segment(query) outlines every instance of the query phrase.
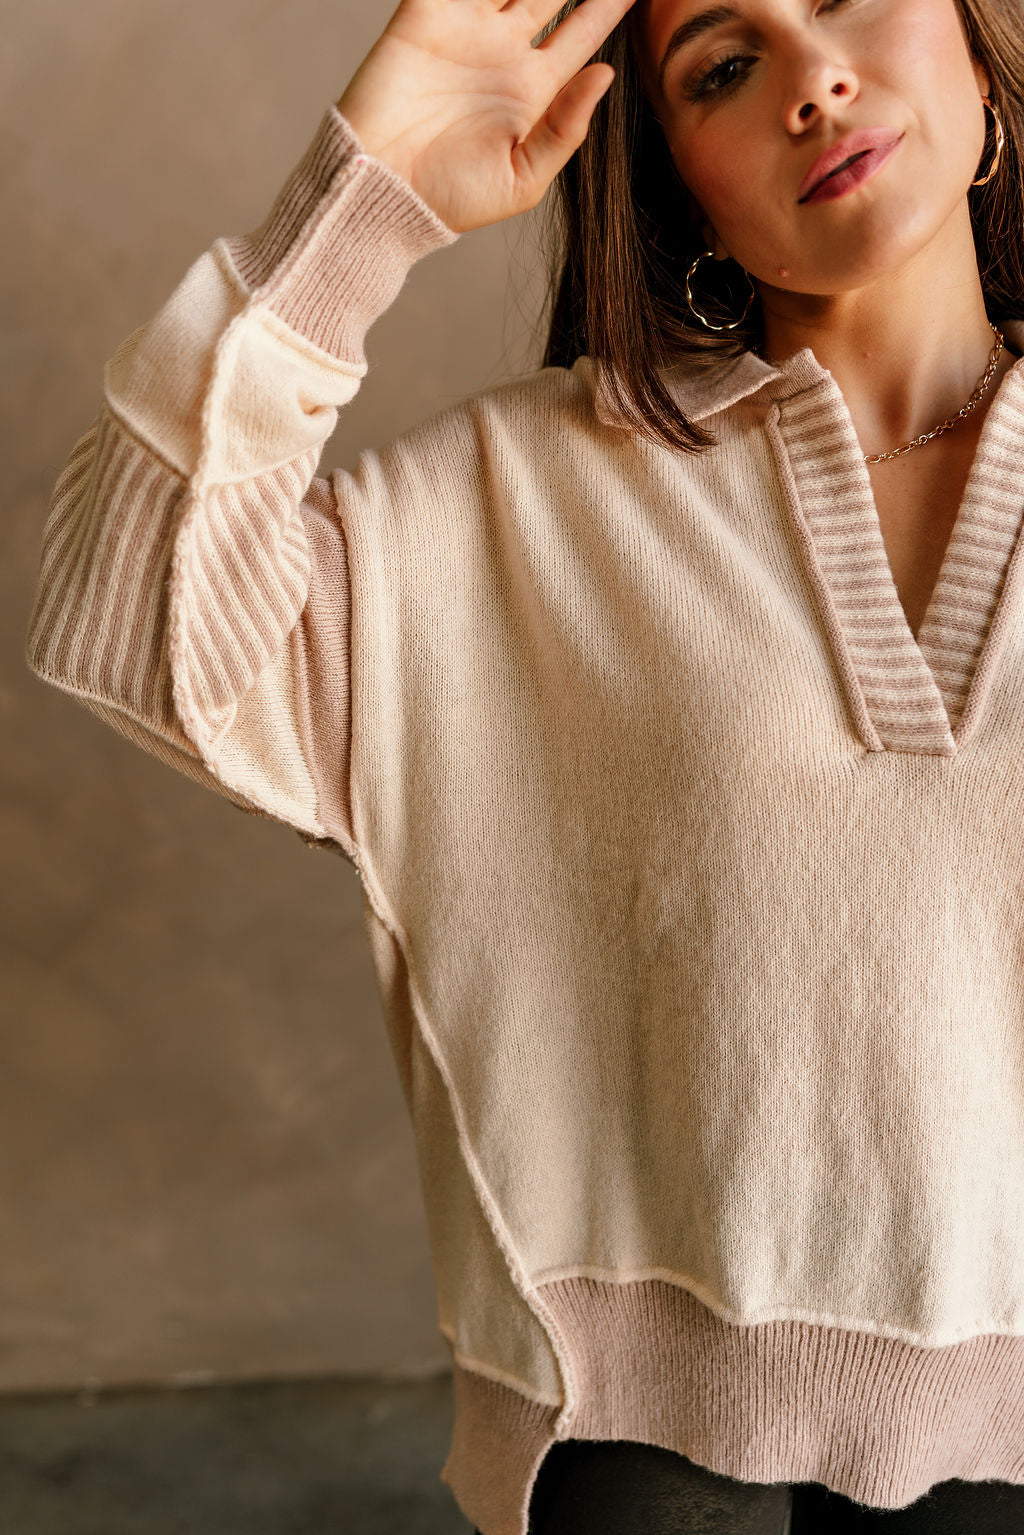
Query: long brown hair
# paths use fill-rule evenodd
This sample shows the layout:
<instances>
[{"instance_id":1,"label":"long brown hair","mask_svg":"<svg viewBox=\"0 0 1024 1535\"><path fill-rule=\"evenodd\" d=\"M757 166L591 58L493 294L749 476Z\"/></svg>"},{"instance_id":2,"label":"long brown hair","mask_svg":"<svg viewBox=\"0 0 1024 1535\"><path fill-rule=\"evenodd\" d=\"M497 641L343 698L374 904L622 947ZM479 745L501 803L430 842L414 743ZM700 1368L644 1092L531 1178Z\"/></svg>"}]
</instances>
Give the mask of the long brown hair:
<instances>
[{"instance_id":1,"label":"long brown hair","mask_svg":"<svg viewBox=\"0 0 1024 1535\"><path fill-rule=\"evenodd\" d=\"M680 362L709 367L763 345L763 311L757 296L740 326L717 334L703 328L686 305L685 282L688 267L705 248L691 197L680 179L660 125L644 91L630 12L592 57L612 64L616 76L596 107L584 142L555 179L547 212L549 332L542 366L570 367L581 354L603 360L617 404L638 431L656 443L693 453L715 444L714 434L687 419L659 376L659 370ZM969 206L986 309L992 320L1024 318L1024 33L1018 0L955 0L972 55L984 65L991 81L990 98L1003 123L1005 143L999 167L990 183L970 189ZM721 318L736 317L749 297L749 283L735 262L705 262L699 271L701 308L715 318L714 288L704 275L706 269L734 273L738 281L719 280ZM986 109L986 146L980 174L990 166L996 140L991 113ZM545 29L545 36L574 10L579 0L569 0Z\"/></svg>"}]
</instances>

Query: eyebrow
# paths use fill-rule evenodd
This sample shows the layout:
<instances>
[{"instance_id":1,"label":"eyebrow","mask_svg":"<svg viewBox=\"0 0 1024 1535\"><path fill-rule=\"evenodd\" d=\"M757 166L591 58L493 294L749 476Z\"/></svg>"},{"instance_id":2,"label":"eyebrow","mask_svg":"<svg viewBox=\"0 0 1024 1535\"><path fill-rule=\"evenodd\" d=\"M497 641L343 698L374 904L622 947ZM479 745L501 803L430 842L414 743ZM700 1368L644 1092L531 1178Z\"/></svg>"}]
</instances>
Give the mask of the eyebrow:
<instances>
[{"instance_id":1,"label":"eyebrow","mask_svg":"<svg viewBox=\"0 0 1024 1535\"><path fill-rule=\"evenodd\" d=\"M736 18L738 13L731 5L719 4L694 16L676 28L670 38L659 68L658 82L659 90L664 95L664 79L669 63L678 51L699 36L716 27Z\"/></svg>"}]
</instances>

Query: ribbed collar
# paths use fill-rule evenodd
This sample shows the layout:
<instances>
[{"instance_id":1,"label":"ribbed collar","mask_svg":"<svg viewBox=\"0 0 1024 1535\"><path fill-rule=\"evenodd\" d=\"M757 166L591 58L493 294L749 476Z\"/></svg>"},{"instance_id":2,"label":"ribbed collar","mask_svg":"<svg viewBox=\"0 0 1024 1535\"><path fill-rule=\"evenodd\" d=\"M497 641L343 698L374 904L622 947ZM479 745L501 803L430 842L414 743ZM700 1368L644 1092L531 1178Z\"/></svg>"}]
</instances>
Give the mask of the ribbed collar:
<instances>
[{"instance_id":1,"label":"ribbed collar","mask_svg":"<svg viewBox=\"0 0 1024 1535\"><path fill-rule=\"evenodd\" d=\"M893 578L868 471L846 402L835 380L807 346L775 367L750 352L707 371L687 364L662 372L674 397L690 420L702 421L764 390L765 426L776 459L783 501L856 728L869 749L956 756L976 727L1003 648L1024 576L1024 548L1018 543L1024 505L1017 467L1024 452L1024 358L1007 372L990 404L960 507L926 613L915 636L909 627ZM604 373L599 370L596 389L600 418L608 424L630 425L615 409ZM1012 320L1001 326L1009 345L1024 353L1024 321Z\"/></svg>"},{"instance_id":2,"label":"ribbed collar","mask_svg":"<svg viewBox=\"0 0 1024 1535\"><path fill-rule=\"evenodd\" d=\"M799 393L832 376L821 364L809 346L793 354L776 367L749 351L710 368L703 368L691 363L681 363L662 371L662 379L688 419L700 422L748 397L769 384L769 397L780 398ZM632 424L616 405L611 393L606 365L598 360L595 405L598 417L604 424L625 427ZM1016 351L1024 352L1024 320L1006 320L999 326Z\"/></svg>"}]
</instances>

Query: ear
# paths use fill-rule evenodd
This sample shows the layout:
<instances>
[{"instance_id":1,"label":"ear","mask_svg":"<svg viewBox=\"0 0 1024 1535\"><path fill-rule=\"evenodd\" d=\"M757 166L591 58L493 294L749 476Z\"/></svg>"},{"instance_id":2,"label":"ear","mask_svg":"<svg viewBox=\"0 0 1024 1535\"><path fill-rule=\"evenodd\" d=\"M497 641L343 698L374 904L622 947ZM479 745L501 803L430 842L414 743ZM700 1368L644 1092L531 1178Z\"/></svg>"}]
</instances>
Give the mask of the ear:
<instances>
[{"instance_id":1,"label":"ear","mask_svg":"<svg viewBox=\"0 0 1024 1535\"><path fill-rule=\"evenodd\" d=\"M712 252L716 260L725 260L729 254L693 193L682 179L676 167L676 179L684 200L688 217L692 225L699 231L704 242L704 248Z\"/></svg>"},{"instance_id":2,"label":"ear","mask_svg":"<svg viewBox=\"0 0 1024 1535\"><path fill-rule=\"evenodd\" d=\"M708 221L703 210L687 188L686 194L690 216L693 223L699 230L704 243L704 248L713 252L715 259L723 259L727 253L722 246L712 224Z\"/></svg>"},{"instance_id":3,"label":"ear","mask_svg":"<svg viewBox=\"0 0 1024 1535\"><path fill-rule=\"evenodd\" d=\"M703 220L700 224L701 232L705 242L705 248L711 251L715 260L720 261L727 259L730 253L726 249L711 224Z\"/></svg>"},{"instance_id":4,"label":"ear","mask_svg":"<svg viewBox=\"0 0 1024 1535\"><path fill-rule=\"evenodd\" d=\"M683 187L689 217L692 223L699 231L704 243L704 249L712 252L716 260L724 260L729 254L720 240L713 226L707 217L703 209L687 186L681 183Z\"/></svg>"},{"instance_id":5,"label":"ear","mask_svg":"<svg viewBox=\"0 0 1024 1535\"><path fill-rule=\"evenodd\" d=\"M972 66L980 95L991 98L991 81L989 73L985 66L980 60L972 59Z\"/></svg>"}]
</instances>

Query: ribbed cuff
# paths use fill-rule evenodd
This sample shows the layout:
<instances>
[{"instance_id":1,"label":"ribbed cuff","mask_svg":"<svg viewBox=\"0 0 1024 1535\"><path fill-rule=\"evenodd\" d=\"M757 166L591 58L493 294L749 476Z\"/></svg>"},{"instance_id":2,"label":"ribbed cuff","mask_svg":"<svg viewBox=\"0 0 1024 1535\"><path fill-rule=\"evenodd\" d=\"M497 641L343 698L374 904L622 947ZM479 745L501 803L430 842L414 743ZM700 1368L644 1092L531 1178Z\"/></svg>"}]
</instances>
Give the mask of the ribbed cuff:
<instances>
[{"instance_id":1,"label":"ribbed cuff","mask_svg":"<svg viewBox=\"0 0 1024 1535\"><path fill-rule=\"evenodd\" d=\"M332 104L326 111L305 154L286 179L266 219L254 232L222 242L247 288L293 330L336 358L362 363L365 331L395 300L412 265L423 256L459 238L396 172L365 150L347 118Z\"/></svg>"}]
</instances>

